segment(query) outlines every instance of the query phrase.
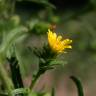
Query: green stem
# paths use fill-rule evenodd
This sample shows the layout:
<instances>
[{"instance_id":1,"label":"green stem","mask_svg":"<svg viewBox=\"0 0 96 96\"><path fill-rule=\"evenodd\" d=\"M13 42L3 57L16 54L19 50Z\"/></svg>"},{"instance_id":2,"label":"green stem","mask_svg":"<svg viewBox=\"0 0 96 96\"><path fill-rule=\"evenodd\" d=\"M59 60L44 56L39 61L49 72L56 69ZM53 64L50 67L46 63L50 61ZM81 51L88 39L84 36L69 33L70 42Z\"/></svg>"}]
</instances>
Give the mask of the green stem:
<instances>
[{"instance_id":1,"label":"green stem","mask_svg":"<svg viewBox=\"0 0 96 96\"><path fill-rule=\"evenodd\" d=\"M34 76L30 86L31 91L32 90L36 82L41 75L44 74L47 69L45 67L46 63L45 62L43 63L44 62L40 60L39 63L39 70L38 70L36 75Z\"/></svg>"},{"instance_id":2,"label":"green stem","mask_svg":"<svg viewBox=\"0 0 96 96\"><path fill-rule=\"evenodd\" d=\"M32 81L30 87L30 89L34 89L33 88L36 82L40 76L41 75L39 71L38 71L36 75Z\"/></svg>"},{"instance_id":3,"label":"green stem","mask_svg":"<svg viewBox=\"0 0 96 96\"><path fill-rule=\"evenodd\" d=\"M12 82L8 76L8 75L3 65L2 60L0 60L0 79L1 79L3 84L4 84L5 87L8 92L8 96L12 96L12 90L14 87L13 88L13 83ZM0 57L0 59L1 59L1 58Z\"/></svg>"}]
</instances>

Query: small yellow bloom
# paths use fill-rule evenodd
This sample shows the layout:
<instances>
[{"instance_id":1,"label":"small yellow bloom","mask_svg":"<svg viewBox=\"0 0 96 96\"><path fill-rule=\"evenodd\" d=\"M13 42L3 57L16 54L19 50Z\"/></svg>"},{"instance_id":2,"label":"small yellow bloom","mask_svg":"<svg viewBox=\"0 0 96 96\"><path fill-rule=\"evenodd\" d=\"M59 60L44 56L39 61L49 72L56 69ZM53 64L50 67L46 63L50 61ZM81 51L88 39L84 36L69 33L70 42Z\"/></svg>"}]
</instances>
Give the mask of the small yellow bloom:
<instances>
[{"instance_id":1,"label":"small yellow bloom","mask_svg":"<svg viewBox=\"0 0 96 96\"><path fill-rule=\"evenodd\" d=\"M73 47L70 45L68 45L72 43L72 40L68 39L62 40L62 36L56 36L58 35L54 32L52 32L49 28L48 30L48 41L49 45L53 51L57 53L64 52L65 52L65 49L67 48L71 48Z\"/></svg>"}]
</instances>

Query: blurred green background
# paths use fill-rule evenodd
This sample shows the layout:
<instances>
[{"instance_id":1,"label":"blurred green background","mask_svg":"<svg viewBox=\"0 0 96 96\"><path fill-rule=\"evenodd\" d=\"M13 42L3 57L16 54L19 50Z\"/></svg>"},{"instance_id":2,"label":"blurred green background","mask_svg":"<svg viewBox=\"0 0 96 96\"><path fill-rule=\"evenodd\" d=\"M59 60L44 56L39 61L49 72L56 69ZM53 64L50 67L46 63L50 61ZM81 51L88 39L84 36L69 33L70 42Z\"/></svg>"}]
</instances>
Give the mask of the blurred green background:
<instances>
[{"instance_id":1,"label":"blurred green background","mask_svg":"<svg viewBox=\"0 0 96 96\"><path fill-rule=\"evenodd\" d=\"M96 69L96 19L96 0L40 0L13 0L8 3L11 4L12 2L12 6L7 5L7 3L2 3L2 0L0 2L0 30L2 30L3 22L5 26L5 24L2 18L4 18L5 22L6 22L5 18L8 18L7 14L13 15L12 20L15 20L16 25L19 22L23 25L27 27L29 31L28 30L29 34L28 37L22 43L18 44L18 48L21 55L21 65L20 63L21 68L21 72L23 75L24 80L26 87L30 83L30 79L32 74L36 71L38 67L37 62L38 64L38 59L33 54L29 47L42 47L45 42L46 44L47 40L47 30L50 26L52 23L52 25L56 24L56 29L55 29L58 34L63 34L61 35L65 38L69 38L73 40L72 46L73 46L72 50L69 50L67 54L60 56L61 59L66 61L66 63L64 67L60 66L50 72L45 73L45 75L41 77L39 82L41 82L42 83L38 84L42 86L39 88L37 83L36 89L34 90L40 91L44 87L48 92L52 86L52 85L56 87L56 91L57 95L55 96L77 96L76 91L76 89L73 83L69 78L72 74L80 78L81 82L83 83L85 96L95 96L96 87L96 75L95 77ZM8 23L6 26L9 27Z\"/></svg>"}]
</instances>

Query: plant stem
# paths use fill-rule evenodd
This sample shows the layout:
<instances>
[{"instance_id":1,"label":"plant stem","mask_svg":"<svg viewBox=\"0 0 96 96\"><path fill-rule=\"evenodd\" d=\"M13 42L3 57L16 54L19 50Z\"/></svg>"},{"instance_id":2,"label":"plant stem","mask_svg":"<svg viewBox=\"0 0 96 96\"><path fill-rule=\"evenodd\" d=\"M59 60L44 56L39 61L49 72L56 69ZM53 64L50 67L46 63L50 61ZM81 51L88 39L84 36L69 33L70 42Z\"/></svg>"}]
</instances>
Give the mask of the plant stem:
<instances>
[{"instance_id":1,"label":"plant stem","mask_svg":"<svg viewBox=\"0 0 96 96\"><path fill-rule=\"evenodd\" d=\"M16 57L10 57L12 58L8 59L11 72L12 82L13 80L14 88L18 89L16 88L24 88L23 82L21 77L20 68L18 63L18 59L17 61Z\"/></svg>"},{"instance_id":2,"label":"plant stem","mask_svg":"<svg viewBox=\"0 0 96 96\"><path fill-rule=\"evenodd\" d=\"M38 71L31 83L30 88L31 89L33 89L34 86L39 77L40 77L41 73Z\"/></svg>"},{"instance_id":3,"label":"plant stem","mask_svg":"<svg viewBox=\"0 0 96 96\"><path fill-rule=\"evenodd\" d=\"M3 63L1 62L1 60L0 60L0 78L2 80L2 82L4 85L8 92L8 96L12 96L12 89L15 88L13 87L13 84L12 82L8 76L7 72L6 71L3 65ZM0 58L1 59L1 58Z\"/></svg>"}]
</instances>

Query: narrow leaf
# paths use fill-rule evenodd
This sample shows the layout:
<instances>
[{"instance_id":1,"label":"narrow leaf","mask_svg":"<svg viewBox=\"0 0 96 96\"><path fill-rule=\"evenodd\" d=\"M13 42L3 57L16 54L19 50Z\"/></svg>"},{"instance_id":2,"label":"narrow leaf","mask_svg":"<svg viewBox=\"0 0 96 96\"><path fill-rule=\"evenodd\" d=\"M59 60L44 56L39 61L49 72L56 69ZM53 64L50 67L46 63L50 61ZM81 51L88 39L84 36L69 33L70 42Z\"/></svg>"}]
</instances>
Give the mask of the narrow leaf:
<instances>
[{"instance_id":1,"label":"narrow leaf","mask_svg":"<svg viewBox=\"0 0 96 96\"><path fill-rule=\"evenodd\" d=\"M80 80L73 76L69 77L73 80L76 85L78 92L78 96L84 96L83 88L81 83Z\"/></svg>"},{"instance_id":2,"label":"narrow leaf","mask_svg":"<svg viewBox=\"0 0 96 96\"><path fill-rule=\"evenodd\" d=\"M26 36L26 31L27 31L25 27L21 26L16 28L15 28L11 30L10 29L10 33L9 31L8 33L4 38L2 43L0 47L0 52L7 52L7 51L9 48L9 46L10 48L12 44L16 43L16 41L20 40L23 35L23 38L25 34Z\"/></svg>"},{"instance_id":3,"label":"narrow leaf","mask_svg":"<svg viewBox=\"0 0 96 96\"><path fill-rule=\"evenodd\" d=\"M67 65L67 62L60 60L53 60L55 59L51 60L51 62L49 62L49 65L63 65L63 67L66 63Z\"/></svg>"}]
</instances>

